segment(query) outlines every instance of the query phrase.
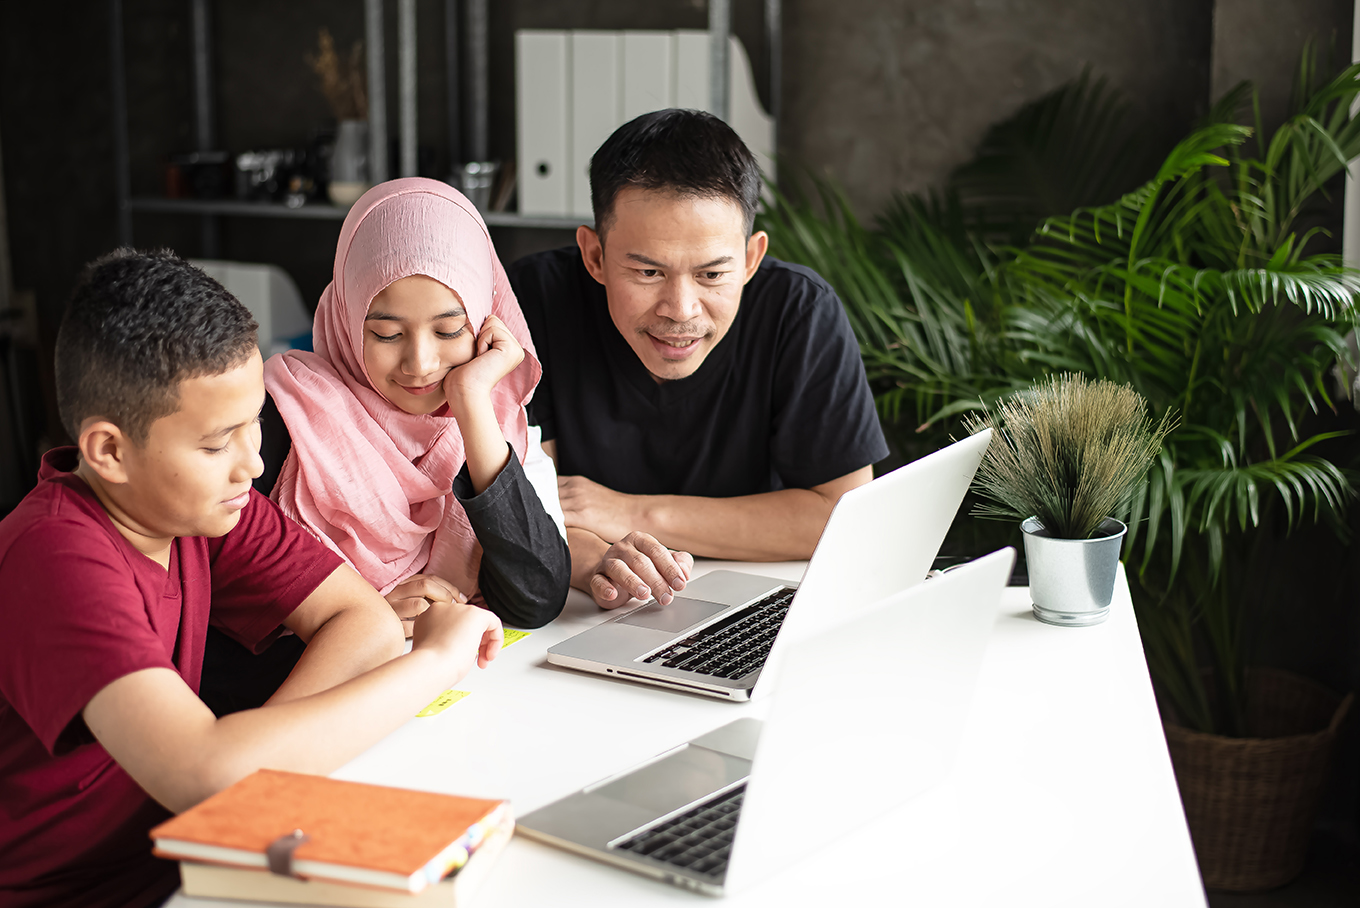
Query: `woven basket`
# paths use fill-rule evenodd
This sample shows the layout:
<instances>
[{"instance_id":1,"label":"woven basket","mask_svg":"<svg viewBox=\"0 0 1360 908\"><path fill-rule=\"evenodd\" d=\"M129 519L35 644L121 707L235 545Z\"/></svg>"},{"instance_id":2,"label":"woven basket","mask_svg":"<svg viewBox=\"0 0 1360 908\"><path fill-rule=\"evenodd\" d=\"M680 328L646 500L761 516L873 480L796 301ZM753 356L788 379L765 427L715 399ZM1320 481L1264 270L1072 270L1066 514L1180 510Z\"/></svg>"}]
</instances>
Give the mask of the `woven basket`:
<instances>
[{"instance_id":1,"label":"woven basket","mask_svg":"<svg viewBox=\"0 0 1360 908\"><path fill-rule=\"evenodd\" d=\"M1283 885L1293 879L1303 867L1322 789L1327 782L1335 735L1352 702L1353 693L1343 698L1306 679L1277 669L1259 668L1248 670L1248 726L1257 737L1233 738L1196 732L1169 722L1163 722L1168 745L1205 888L1235 891L1259 891Z\"/></svg>"}]
</instances>

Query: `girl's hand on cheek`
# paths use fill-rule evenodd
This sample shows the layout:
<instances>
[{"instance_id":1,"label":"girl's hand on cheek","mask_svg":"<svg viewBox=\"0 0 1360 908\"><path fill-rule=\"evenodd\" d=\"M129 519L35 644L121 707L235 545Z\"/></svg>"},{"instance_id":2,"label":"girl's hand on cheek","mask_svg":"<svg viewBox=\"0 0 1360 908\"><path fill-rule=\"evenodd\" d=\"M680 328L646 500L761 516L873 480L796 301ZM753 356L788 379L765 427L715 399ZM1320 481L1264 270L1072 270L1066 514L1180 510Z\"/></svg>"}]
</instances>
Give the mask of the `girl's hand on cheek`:
<instances>
[{"instance_id":1,"label":"girl's hand on cheek","mask_svg":"<svg viewBox=\"0 0 1360 908\"><path fill-rule=\"evenodd\" d=\"M443 382L445 395L452 415L456 418L466 413L471 406L490 403L490 392L498 382L513 371L524 360L524 350L504 323L495 316L489 316L485 321L476 339L473 359L450 370Z\"/></svg>"}]
</instances>

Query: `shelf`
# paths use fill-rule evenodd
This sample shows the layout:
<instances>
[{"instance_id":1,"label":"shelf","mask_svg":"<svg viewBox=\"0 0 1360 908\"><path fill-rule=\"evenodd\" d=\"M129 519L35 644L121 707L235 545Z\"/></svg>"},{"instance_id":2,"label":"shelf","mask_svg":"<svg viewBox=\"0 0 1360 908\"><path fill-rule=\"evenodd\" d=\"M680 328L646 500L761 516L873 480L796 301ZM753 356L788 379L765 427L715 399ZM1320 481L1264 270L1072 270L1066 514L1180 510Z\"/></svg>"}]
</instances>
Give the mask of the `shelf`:
<instances>
[{"instance_id":1,"label":"shelf","mask_svg":"<svg viewBox=\"0 0 1360 908\"><path fill-rule=\"evenodd\" d=\"M483 218L489 227L514 227L560 229L575 231L580 225L593 226L593 217L583 217L573 218L542 215L523 215L516 212L483 212Z\"/></svg>"},{"instance_id":2,"label":"shelf","mask_svg":"<svg viewBox=\"0 0 1360 908\"><path fill-rule=\"evenodd\" d=\"M217 256L218 232L212 216L342 220L349 211L320 201L292 209L278 202L251 202L232 199L211 200L132 197L122 0L108 0L110 56L119 243L133 246L133 213L196 215L204 217L202 254L209 258ZM483 160L487 158L488 0L444 0L446 93L449 102L450 154L459 158L458 55L465 52L470 80L470 159ZM195 144L198 149L217 149L211 57L211 0L190 0L192 29ZM369 156L380 174L386 177L386 130L383 44L384 0L364 0L366 46L377 51L367 59L371 123ZM777 124L779 115L781 0L764 0L766 40L769 49L771 110ZM484 211L484 220L491 227L572 230L592 219ZM403 160L414 170L416 125L416 83L403 77L399 89L402 118L400 133ZM730 27L731 0L708 0L709 33L714 47L725 49ZM399 16L399 67L404 74L415 53L415 24L413 16ZM728 92L726 67L717 66L711 84L714 110L726 110ZM466 5L467 24L464 48L458 49L458 6Z\"/></svg>"},{"instance_id":3,"label":"shelf","mask_svg":"<svg viewBox=\"0 0 1360 908\"><path fill-rule=\"evenodd\" d=\"M175 199L149 197L138 197L129 200L129 209L136 212L253 217L293 218L325 220L342 220L349 210L322 202L309 203L292 209L281 203L264 201ZM590 224L592 219L523 215L516 212L488 212L482 214L488 226L574 230L582 224Z\"/></svg>"},{"instance_id":4,"label":"shelf","mask_svg":"<svg viewBox=\"0 0 1360 908\"><path fill-rule=\"evenodd\" d=\"M135 212L173 213L184 214L342 220L349 210L325 203L311 203L295 208L290 208L281 203L262 201L178 199L147 197L137 197L129 200L129 208Z\"/></svg>"}]
</instances>

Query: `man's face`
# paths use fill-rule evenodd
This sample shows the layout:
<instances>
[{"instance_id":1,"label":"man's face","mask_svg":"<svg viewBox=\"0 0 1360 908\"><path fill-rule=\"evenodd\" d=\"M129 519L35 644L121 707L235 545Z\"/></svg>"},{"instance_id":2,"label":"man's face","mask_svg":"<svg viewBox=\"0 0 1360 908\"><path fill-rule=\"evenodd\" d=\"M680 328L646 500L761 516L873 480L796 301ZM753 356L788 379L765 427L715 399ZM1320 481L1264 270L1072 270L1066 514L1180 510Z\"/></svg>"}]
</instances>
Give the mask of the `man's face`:
<instances>
[{"instance_id":1,"label":"man's face","mask_svg":"<svg viewBox=\"0 0 1360 908\"><path fill-rule=\"evenodd\" d=\"M128 480L118 493L119 504L142 534L155 537L220 537L235 527L248 500L252 480L261 474L259 414L265 397L261 355L255 350L248 360L224 373L181 380L179 387L179 410L152 423L146 442L124 446L123 461Z\"/></svg>"},{"instance_id":2,"label":"man's face","mask_svg":"<svg viewBox=\"0 0 1360 908\"><path fill-rule=\"evenodd\" d=\"M747 239L741 206L727 199L682 197L669 192L628 188L617 194L604 243L591 228L578 228L578 240L587 269L606 289L609 311L615 326L656 381L682 379L693 374L728 331L739 308L743 287L756 271L769 241L762 231Z\"/></svg>"}]
</instances>

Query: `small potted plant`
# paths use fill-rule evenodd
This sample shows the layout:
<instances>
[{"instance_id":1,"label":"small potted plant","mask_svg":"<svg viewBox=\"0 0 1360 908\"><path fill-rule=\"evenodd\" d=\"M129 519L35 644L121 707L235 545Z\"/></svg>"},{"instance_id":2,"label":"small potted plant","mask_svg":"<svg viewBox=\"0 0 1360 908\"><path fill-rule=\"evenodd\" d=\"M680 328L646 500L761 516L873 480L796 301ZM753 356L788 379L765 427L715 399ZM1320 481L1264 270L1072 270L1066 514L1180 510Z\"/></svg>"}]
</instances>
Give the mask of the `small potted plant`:
<instances>
[{"instance_id":1,"label":"small potted plant","mask_svg":"<svg viewBox=\"0 0 1360 908\"><path fill-rule=\"evenodd\" d=\"M319 85L337 121L336 139L330 162L330 178L327 191L332 204L349 208L372 185L368 157L368 104L366 87L365 60L362 42L355 42L348 56L343 58L338 53L329 30L323 27L318 31L318 50L315 55L307 54L303 58L319 79Z\"/></svg>"},{"instance_id":2,"label":"small potted plant","mask_svg":"<svg viewBox=\"0 0 1360 908\"><path fill-rule=\"evenodd\" d=\"M1174 422L1169 413L1155 426L1148 417L1145 399L1130 387L1105 380L1089 381L1081 374L1061 374L1042 381L963 423L971 434L991 426L995 432L974 479L973 489L983 500L972 512L979 517L1021 519L1034 615L1043 623L1083 627L1105 621L1112 596L1120 549L1127 528L1122 521Z\"/></svg>"}]
</instances>

